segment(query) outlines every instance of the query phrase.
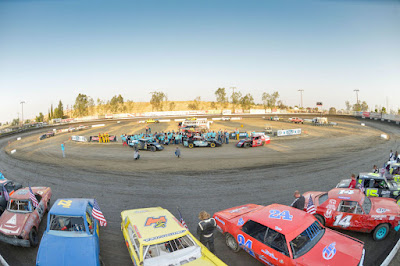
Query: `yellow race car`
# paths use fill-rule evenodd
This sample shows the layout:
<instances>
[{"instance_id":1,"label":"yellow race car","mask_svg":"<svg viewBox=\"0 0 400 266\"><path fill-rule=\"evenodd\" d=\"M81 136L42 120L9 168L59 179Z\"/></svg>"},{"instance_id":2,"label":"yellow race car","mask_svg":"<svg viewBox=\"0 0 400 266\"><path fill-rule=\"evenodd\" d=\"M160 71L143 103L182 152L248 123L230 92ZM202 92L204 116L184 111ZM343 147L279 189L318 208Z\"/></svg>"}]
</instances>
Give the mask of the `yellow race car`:
<instances>
[{"instance_id":1,"label":"yellow race car","mask_svg":"<svg viewBox=\"0 0 400 266\"><path fill-rule=\"evenodd\" d=\"M154 266L169 265L180 265L184 264L191 265L226 265L203 245L167 210L160 207L147 208L128 210L121 212L121 228L125 241L127 247L134 265Z\"/></svg>"},{"instance_id":2,"label":"yellow race car","mask_svg":"<svg viewBox=\"0 0 400 266\"><path fill-rule=\"evenodd\" d=\"M186 118L186 120L191 121L195 121L198 119L195 117L188 117L190 118Z\"/></svg>"},{"instance_id":3,"label":"yellow race car","mask_svg":"<svg viewBox=\"0 0 400 266\"><path fill-rule=\"evenodd\" d=\"M155 119L147 119L145 122L149 124L150 123L159 123L159 120Z\"/></svg>"}]
</instances>

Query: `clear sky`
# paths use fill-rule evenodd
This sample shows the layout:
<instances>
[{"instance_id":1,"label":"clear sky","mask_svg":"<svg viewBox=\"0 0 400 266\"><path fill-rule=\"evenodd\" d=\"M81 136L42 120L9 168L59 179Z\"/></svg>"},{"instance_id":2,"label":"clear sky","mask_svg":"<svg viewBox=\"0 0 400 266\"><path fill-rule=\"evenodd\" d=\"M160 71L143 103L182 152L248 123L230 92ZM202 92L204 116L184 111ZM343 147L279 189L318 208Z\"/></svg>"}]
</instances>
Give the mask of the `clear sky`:
<instances>
[{"instance_id":1,"label":"clear sky","mask_svg":"<svg viewBox=\"0 0 400 266\"><path fill-rule=\"evenodd\" d=\"M134 101L149 101L151 91L160 90L166 92L170 100L191 100L198 96L203 100L215 100L214 91L219 87L228 88L234 86L243 93L252 93L257 103L261 101L262 92L279 91L282 101L288 105L298 105L300 101L299 89L304 89L304 106L315 106L315 101L322 101L325 107L343 108L346 100L356 103L355 88L360 90L359 97L371 106L386 105L387 99L391 108L400 108L400 0L365 0L250 0L231 1L213 0L109 0L0 0L0 121L13 120L21 110L20 102L24 99L24 118L32 118L40 112L46 113L51 103L56 105L61 98L65 106L72 105L78 93L84 93L96 99L109 100L115 93Z\"/></svg>"}]
</instances>

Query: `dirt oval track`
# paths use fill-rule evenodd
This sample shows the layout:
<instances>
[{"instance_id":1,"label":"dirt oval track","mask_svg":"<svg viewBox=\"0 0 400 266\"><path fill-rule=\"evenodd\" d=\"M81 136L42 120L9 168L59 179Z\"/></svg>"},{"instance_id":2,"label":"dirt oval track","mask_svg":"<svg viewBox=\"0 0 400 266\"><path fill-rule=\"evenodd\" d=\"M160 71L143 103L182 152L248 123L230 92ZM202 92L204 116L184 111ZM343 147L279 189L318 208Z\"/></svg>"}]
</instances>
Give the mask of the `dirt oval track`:
<instances>
[{"instance_id":1,"label":"dirt oval track","mask_svg":"<svg viewBox=\"0 0 400 266\"><path fill-rule=\"evenodd\" d=\"M0 168L7 178L27 184L49 186L53 189L53 203L57 198L76 197L96 198L108 222L108 226L100 230L101 255L106 265L132 265L131 261L120 230L120 212L127 209L160 206L168 209L177 216L176 207L179 206L190 231L195 234L197 222L197 214L204 209L211 213L241 204L252 203L267 205L273 203L290 204L293 200L293 191L327 191L332 188L343 178L348 178L350 174L370 170L374 164L381 166L387 159L390 149L399 150L400 126L381 122L365 120L360 121L354 118L331 118L339 126L331 128L323 128L277 122L268 122L275 129L303 128L302 137L291 137L284 139L272 139L270 145L242 150L236 148L232 142L219 148L200 148L191 150L181 147L182 159L175 158L173 154L175 145L167 147L164 151L154 153L142 151L142 159L134 163L132 148L122 147L122 143L98 144L74 143L68 140L72 133L63 134L38 142L39 132L21 134L23 140L17 141L15 136L0 139ZM366 254L365 265L377 265L381 263L399 238L399 233L392 232L383 242L374 242L370 234L344 232L365 242ZM21 248L0 243L0 252L11 265L34 265L38 248ZM234 254L225 245L223 235L216 233L216 255L229 265L259 265L252 257L243 251ZM143 131L144 125L126 121L118 124L114 121L106 124L106 128L80 132L75 134L87 136L103 132L118 135ZM243 125L244 130L261 130L267 122L260 118L251 118L236 122L214 122L213 130L226 128L230 130ZM176 129L176 125L160 123L152 126L152 131ZM67 159L62 159L60 148L62 142L66 143ZM383 131L390 136L389 141L379 138ZM39 231L40 237L46 227L43 221ZM8 154L13 148L18 151L12 155ZM366 123L365 127L360 126L361 122Z\"/></svg>"}]
</instances>

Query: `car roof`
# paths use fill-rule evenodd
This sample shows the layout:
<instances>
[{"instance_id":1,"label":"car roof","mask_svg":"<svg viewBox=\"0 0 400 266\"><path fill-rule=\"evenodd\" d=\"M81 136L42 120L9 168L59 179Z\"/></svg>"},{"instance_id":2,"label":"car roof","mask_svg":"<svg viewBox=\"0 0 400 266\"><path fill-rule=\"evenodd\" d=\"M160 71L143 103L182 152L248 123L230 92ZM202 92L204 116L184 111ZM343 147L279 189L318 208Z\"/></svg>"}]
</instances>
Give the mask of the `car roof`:
<instances>
[{"instance_id":1,"label":"car roof","mask_svg":"<svg viewBox=\"0 0 400 266\"><path fill-rule=\"evenodd\" d=\"M58 199L53 205L50 211L51 214L71 216L80 216L85 214L87 206L89 202L93 204L94 199L73 198L65 198L63 199ZM70 206L69 204L65 201L70 201ZM70 207L66 207L64 206L69 206Z\"/></svg>"},{"instance_id":2,"label":"car roof","mask_svg":"<svg viewBox=\"0 0 400 266\"><path fill-rule=\"evenodd\" d=\"M359 189L339 188L334 188L328 192L328 198L339 199L354 201L356 201L358 202L365 197L364 193Z\"/></svg>"},{"instance_id":3,"label":"car roof","mask_svg":"<svg viewBox=\"0 0 400 266\"><path fill-rule=\"evenodd\" d=\"M385 177L384 177L377 173L360 173L359 176L359 178L363 179L364 178L368 178L380 180L385 180Z\"/></svg>"},{"instance_id":4,"label":"car roof","mask_svg":"<svg viewBox=\"0 0 400 266\"><path fill-rule=\"evenodd\" d=\"M138 240L144 245L150 245L164 242L168 240L172 237L177 238L187 234L188 230L167 210L160 207L151 207L153 208L134 209L121 212L121 217L125 224L129 221L132 225L138 235ZM156 227L158 221L160 222L160 226Z\"/></svg>"},{"instance_id":5,"label":"car roof","mask_svg":"<svg viewBox=\"0 0 400 266\"><path fill-rule=\"evenodd\" d=\"M250 220L257 222L264 225L285 235L288 241L292 240L310 226L316 219L311 215L302 210L297 209L289 206L278 204L272 204L259 209L255 211L251 212L246 215ZM274 212L272 211L279 211L275 213L281 213L284 211L288 211L290 215L290 220L271 218L271 216Z\"/></svg>"},{"instance_id":6,"label":"car roof","mask_svg":"<svg viewBox=\"0 0 400 266\"><path fill-rule=\"evenodd\" d=\"M19 189L10 195L11 200L12 199L19 200L25 200L29 199L29 187L27 187ZM47 189L50 189L47 187L31 187L33 193L36 194L44 193Z\"/></svg>"}]
</instances>

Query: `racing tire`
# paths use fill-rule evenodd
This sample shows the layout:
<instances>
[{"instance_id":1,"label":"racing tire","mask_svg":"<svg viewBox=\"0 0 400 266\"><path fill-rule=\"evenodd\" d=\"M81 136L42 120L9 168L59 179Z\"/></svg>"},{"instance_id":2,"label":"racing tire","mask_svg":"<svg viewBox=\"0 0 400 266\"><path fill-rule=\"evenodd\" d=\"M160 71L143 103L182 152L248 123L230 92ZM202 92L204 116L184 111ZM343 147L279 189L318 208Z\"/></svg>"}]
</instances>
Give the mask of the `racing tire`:
<instances>
[{"instance_id":1,"label":"racing tire","mask_svg":"<svg viewBox=\"0 0 400 266\"><path fill-rule=\"evenodd\" d=\"M156 147L153 146L149 149L153 152L156 152Z\"/></svg>"},{"instance_id":2,"label":"racing tire","mask_svg":"<svg viewBox=\"0 0 400 266\"><path fill-rule=\"evenodd\" d=\"M227 233L225 237L225 241L227 246L234 252L239 252L241 248L240 247L237 241L236 240L231 234Z\"/></svg>"},{"instance_id":3,"label":"racing tire","mask_svg":"<svg viewBox=\"0 0 400 266\"><path fill-rule=\"evenodd\" d=\"M194 147L193 143L189 143L188 146L190 149Z\"/></svg>"},{"instance_id":4,"label":"racing tire","mask_svg":"<svg viewBox=\"0 0 400 266\"><path fill-rule=\"evenodd\" d=\"M324 227L325 225L325 221L324 217L320 216L322 215L316 214L314 216Z\"/></svg>"},{"instance_id":5,"label":"racing tire","mask_svg":"<svg viewBox=\"0 0 400 266\"><path fill-rule=\"evenodd\" d=\"M214 143L210 143L210 147L212 148L216 147L216 144Z\"/></svg>"},{"instance_id":6,"label":"racing tire","mask_svg":"<svg viewBox=\"0 0 400 266\"><path fill-rule=\"evenodd\" d=\"M38 245L39 241L37 230L36 230L34 226L29 233L29 240L31 247L36 247Z\"/></svg>"},{"instance_id":7,"label":"racing tire","mask_svg":"<svg viewBox=\"0 0 400 266\"><path fill-rule=\"evenodd\" d=\"M396 199L397 206L398 204L400 207L400 197L399 195Z\"/></svg>"},{"instance_id":8,"label":"racing tire","mask_svg":"<svg viewBox=\"0 0 400 266\"><path fill-rule=\"evenodd\" d=\"M376 241L380 241L386 238L389 233L389 225L387 224L381 224L377 226L373 232L373 239Z\"/></svg>"},{"instance_id":9,"label":"racing tire","mask_svg":"<svg viewBox=\"0 0 400 266\"><path fill-rule=\"evenodd\" d=\"M47 203L47 206L46 211L49 212L51 203L50 198Z\"/></svg>"}]
</instances>

